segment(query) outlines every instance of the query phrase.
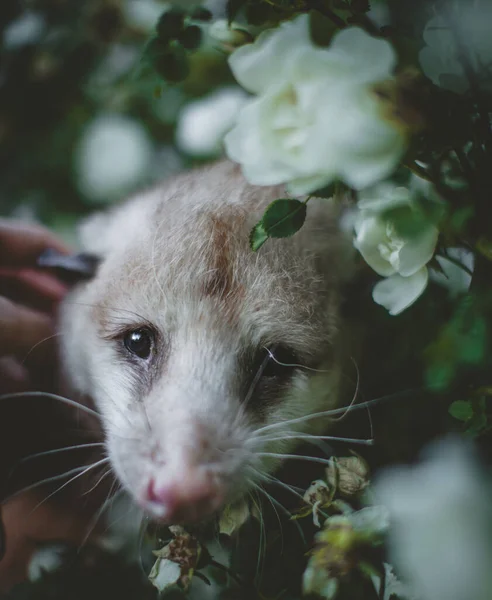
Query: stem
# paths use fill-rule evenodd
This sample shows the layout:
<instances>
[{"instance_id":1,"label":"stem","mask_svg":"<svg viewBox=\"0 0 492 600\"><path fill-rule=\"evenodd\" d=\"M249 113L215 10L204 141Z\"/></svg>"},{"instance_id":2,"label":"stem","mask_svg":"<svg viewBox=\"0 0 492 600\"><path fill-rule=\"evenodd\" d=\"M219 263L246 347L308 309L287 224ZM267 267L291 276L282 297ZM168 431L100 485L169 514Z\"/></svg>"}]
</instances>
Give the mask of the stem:
<instances>
[{"instance_id":1,"label":"stem","mask_svg":"<svg viewBox=\"0 0 492 600\"><path fill-rule=\"evenodd\" d=\"M421 178L429 182L434 184L434 181L426 170L418 165L417 163L413 162L405 162L404 165L407 168L415 174Z\"/></svg>"},{"instance_id":2,"label":"stem","mask_svg":"<svg viewBox=\"0 0 492 600\"><path fill-rule=\"evenodd\" d=\"M240 587L244 587L244 584L238 576L230 569L224 565L212 559L208 564L212 566L227 573Z\"/></svg>"},{"instance_id":3,"label":"stem","mask_svg":"<svg viewBox=\"0 0 492 600\"><path fill-rule=\"evenodd\" d=\"M444 258L455 265L456 266L460 268L469 275L473 277L473 271L472 271L465 265L455 258L446 253L443 253L443 258Z\"/></svg>"},{"instance_id":4,"label":"stem","mask_svg":"<svg viewBox=\"0 0 492 600\"><path fill-rule=\"evenodd\" d=\"M325 4L322 0L311 0L310 5L319 12L331 20L335 25L341 29L345 28L347 26L343 19L337 15L329 8Z\"/></svg>"}]
</instances>

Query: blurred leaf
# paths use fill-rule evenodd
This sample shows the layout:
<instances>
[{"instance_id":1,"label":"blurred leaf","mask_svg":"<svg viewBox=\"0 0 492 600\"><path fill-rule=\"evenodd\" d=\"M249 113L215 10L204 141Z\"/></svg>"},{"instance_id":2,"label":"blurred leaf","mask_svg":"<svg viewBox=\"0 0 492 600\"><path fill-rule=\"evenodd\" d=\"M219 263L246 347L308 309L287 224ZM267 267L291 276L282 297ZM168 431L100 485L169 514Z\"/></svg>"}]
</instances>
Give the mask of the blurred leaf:
<instances>
[{"instance_id":1,"label":"blurred leaf","mask_svg":"<svg viewBox=\"0 0 492 600\"><path fill-rule=\"evenodd\" d=\"M191 19L196 20L207 22L212 20L213 16L211 11L206 8L202 6L199 6L191 11L190 16Z\"/></svg>"},{"instance_id":2,"label":"blurred leaf","mask_svg":"<svg viewBox=\"0 0 492 600\"><path fill-rule=\"evenodd\" d=\"M311 11L309 14L309 20L310 36L313 43L319 46L324 47L328 46L331 42L333 36L338 30L337 26L327 17L316 11Z\"/></svg>"},{"instance_id":3,"label":"blurred leaf","mask_svg":"<svg viewBox=\"0 0 492 600\"><path fill-rule=\"evenodd\" d=\"M193 50L197 49L200 45L202 40L202 33L201 28L195 25L191 25L187 27L179 34L178 39L185 49L189 50Z\"/></svg>"},{"instance_id":4,"label":"blurred leaf","mask_svg":"<svg viewBox=\"0 0 492 600\"><path fill-rule=\"evenodd\" d=\"M183 47L179 44L175 43L175 44L164 49L160 55L154 58L152 65L155 70L162 78L171 83L176 83L185 79L189 73L189 66L187 56Z\"/></svg>"},{"instance_id":5,"label":"blurred leaf","mask_svg":"<svg viewBox=\"0 0 492 600\"><path fill-rule=\"evenodd\" d=\"M471 401L454 401L449 408L449 414L456 419L464 422L468 421L472 418L474 413Z\"/></svg>"},{"instance_id":6,"label":"blurred leaf","mask_svg":"<svg viewBox=\"0 0 492 600\"><path fill-rule=\"evenodd\" d=\"M233 22L241 8L247 4L247 0L227 0L226 9L226 13L229 23Z\"/></svg>"},{"instance_id":7,"label":"blurred leaf","mask_svg":"<svg viewBox=\"0 0 492 600\"><path fill-rule=\"evenodd\" d=\"M488 343L487 322L478 309L476 300L471 296L465 296L458 305L452 317L442 329L437 338L428 348L425 353L428 359L426 378L428 384L432 389L441 390L446 389L452 382L460 367L464 365L479 365L485 358Z\"/></svg>"},{"instance_id":8,"label":"blurred leaf","mask_svg":"<svg viewBox=\"0 0 492 600\"><path fill-rule=\"evenodd\" d=\"M484 236L482 236L477 240L476 245L476 249L484 256L489 260L492 260L492 240Z\"/></svg>"},{"instance_id":9,"label":"blurred leaf","mask_svg":"<svg viewBox=\"0 0 492 600\"><path fill-rule=\"evenodd\" d=\"M163 41L167 42L178 37L182 30L184 25L185 13L181 8L173 7L164 12L159 19L156 28L157 36Z\"/></svg>"}]
</instances>

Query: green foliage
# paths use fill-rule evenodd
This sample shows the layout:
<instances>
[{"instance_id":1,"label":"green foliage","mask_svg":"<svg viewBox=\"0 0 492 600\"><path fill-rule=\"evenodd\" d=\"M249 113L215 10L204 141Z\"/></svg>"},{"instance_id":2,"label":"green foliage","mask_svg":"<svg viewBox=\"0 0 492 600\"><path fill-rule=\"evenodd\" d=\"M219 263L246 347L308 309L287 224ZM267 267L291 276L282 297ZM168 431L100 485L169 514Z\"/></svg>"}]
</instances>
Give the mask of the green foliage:
<instances>
[{"instance_id":1,"label":"green foliage","mask_svg":"<svg viewBox=\"0 0 492 600\"><path fill-rule=\"evenodd\" d=\"M265 212L262 219L253 229L250 235L250 244L252 249L256 251L264 244L269 237L278 238L290 237L300 229L304 223L306 216L306 203L295 199L278 199L271 203Z\"/></svg>"},{"instance_id":2,"label":"green foliage","mask_svg":"<svg viewBox=\"0 0 492 600\"><path fill-rule=\"evenodd\" d=\"M470 295L461 300L456 309L453 316L444 326L436 339L427 350L428 365L426 376L427 383L433 390L446 390L452 383L461 367L469 365L480 365L485 360L488 347L488 328L486 319L480 311L475 298Z\"/></svg>"},{"instance_id":3,"label":"green foliage","mask_svg":"<svg viewBox=\"0 0 492 600\"><path fill-rule=\"evenodd\" d=\"M487 412L487 405L485 396L481 396L468 400L459 400L455 401L450 405L449 410L450 415L464 424L464 432L471 437L476 437L484 433L489 427L489 420Z\"/></svg>"}]
</instances>

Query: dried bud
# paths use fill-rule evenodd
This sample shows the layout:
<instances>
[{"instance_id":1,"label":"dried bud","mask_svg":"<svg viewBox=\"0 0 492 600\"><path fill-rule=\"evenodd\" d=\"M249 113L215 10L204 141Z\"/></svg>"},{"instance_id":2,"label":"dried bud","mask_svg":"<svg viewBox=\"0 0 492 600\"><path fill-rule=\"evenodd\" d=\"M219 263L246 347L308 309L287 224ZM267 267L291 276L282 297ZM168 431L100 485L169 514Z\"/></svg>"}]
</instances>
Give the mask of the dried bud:
<instances>
[{"instance_id":1,"label":"dried bud","mask_svg":"<svg viewBox=\"0 0 492 600\"><path fill-rule=\"evenodd\" d=\"M310 505L307 507L303 507L294 518L302 518L312 514L313 518L313 523L318 527L320 527L319 515L321 509L329 506L332 502L335 491L335 488L331 488L324 480L314 480L311 484L303 496L304 501Z\"/></svg>"},{"instance_id":2,"label":"dried bud","mask_svg":"<svg viewBox=\"0 0 492 600\"><path fill-rule=\"evenodd\" d=\"M149 581L162 592L162 591L177 584L183 589L188 590L192 577L197 566L202 552L202 547L196 538L187 532L180 526L171 526L169 529L174 537L166 546L154 552L157 559L149 575Z\"/></svg>"},{"instance_id":3,"label":"dried bud","mask_svg":"<svg viewBox=\"0 0 492 600\"><path fill-rule=\"evenodd\" d=\"M314 505L319 502L323 505L330 503L333 497L332 489L325 481L321 480L314 480L311 484L305 493L303 497L305 501L312 505Z\"/></svg>"},{"instance_id":4,"label":"dried bud","mask_svg":"<svg viewBox=\"0 0 492 600\"><path fill-rule=\"evenodd\" d=\"M328 484L345 497L351 497L359 495L369 484L369 468L365 460L357 455L350 457L332 458L330 463L326 470L327 480Z\"/></svg>"}]
</instances>

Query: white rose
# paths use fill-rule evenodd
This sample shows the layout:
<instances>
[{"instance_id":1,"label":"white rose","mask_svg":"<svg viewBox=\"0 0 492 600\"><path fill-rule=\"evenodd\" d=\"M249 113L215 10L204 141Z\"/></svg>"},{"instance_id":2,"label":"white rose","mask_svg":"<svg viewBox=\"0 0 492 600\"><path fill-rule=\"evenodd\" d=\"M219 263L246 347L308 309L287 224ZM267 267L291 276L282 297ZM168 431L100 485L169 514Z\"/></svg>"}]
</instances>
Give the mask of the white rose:
<instances>
[{"instance_id":1,"label":"white rose","mask_svg":"<svg viewBox=\"0 0 492 600\"><path fill-rule=\"evenodd\" d=\"M389 509L391 522L389 541L390 559L416 592L420 600L489 600L492 596L492 502L490 482L480 470L475 456L465 442L457 440L446 440L434 445L424 461L416 467L398 467L384 472L375 483L374 490L376 497Z\"/></svg>"},{"instance_id":2,"label":"white rose","mask_svg":"<svg viewBox=\"0 0 492 600\"><path fill-rule=\"evenodd\" d=\"M151 140L143 127L137 122L130 118L118 115L107 115L96 118L85 130L75 156L75 165L78 176L78 184L81 191L89 198L97 202L108 202L126 193L144 180L148 173L151 165L153 150Z\"/></svg>"},{"instance_id":3,"label":"white rose","mask_svg":"<svg viewBox=\"0 0 492 600\"><path fill-rule=\"evenodd\" d=\"M253 44L243 46L230 55L229 62L237 81L247 90L258 95L240 113L237 125L225 138L227 155L241 164L246 178L253 184L266 185L286 183L292 194L310 193L339 177L357 190L385 178L396 166L406 146L406 135L383 117L382 108L373 90L374 84L390 79L396 62L395 52L388 42L372 37L359 28L348 28L336 34L329 49L315 46L310 39L308 15L302 15L292 21L283 23L279 28L262 33Z\"/></svg>"},{"instance_id":4,"label":"white rose","mask_svg":"<svg viewBox=\"0 0 492 600\"><path fill-rule=\"evenodd\" d=\"M375 302L387 308L392 315L397 315L414 303L426 288L428 281L428 273L426 265L433 256L440 231L421 212L414 196L416 185L411 188L400 187L390 183L382 183L361 193L358 204L359 212L355 220L355 236L354 244L370 267L377 273L387 278L374 286L373 295Z\"/></svg>"},{"instance_id":5,"label":"white rose","mask_svg":"<svg viewBox=\"0 0 492 600\"><path fill-rule=\"evenodd\" d=\"M235 122L238 112L245 104L248 96L239 88L229 87L218 90L202 99L190 102L182 109L178 120L176 134L176 142L179 149L188 154L195 156L211 156L222 153L224 135L231 129Z\"/></svg>"}]
</instances>

